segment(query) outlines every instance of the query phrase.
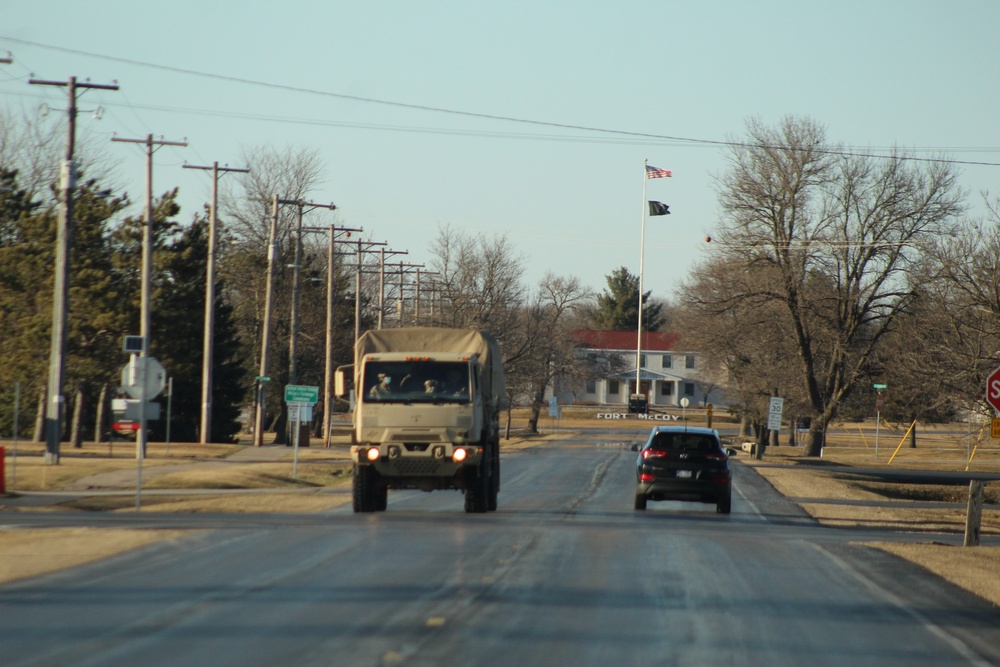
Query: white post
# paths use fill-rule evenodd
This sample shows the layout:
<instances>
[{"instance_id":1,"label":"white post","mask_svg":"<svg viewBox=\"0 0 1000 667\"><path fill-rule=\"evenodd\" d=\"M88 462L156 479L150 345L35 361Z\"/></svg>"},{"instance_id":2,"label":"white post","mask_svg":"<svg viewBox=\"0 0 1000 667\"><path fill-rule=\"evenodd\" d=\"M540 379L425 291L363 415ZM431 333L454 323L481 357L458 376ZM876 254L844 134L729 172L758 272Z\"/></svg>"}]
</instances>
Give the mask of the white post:
<instances>
[{"instance_id":1,"label":"white post","mask_svg":"<svg viewBox=\"0 0 1000 667\"><path fill-rule=\"evenodd\" d=\"M648 177L645 167L649 160L644 158L643 177L642 209L640 243L639 284L638 316L636 362L636 380L635 393L640 394L641 370L641 359L643 312L643 283L645 223L647 207L646 198L646 189Z\"/></svg>"}]
</instances>

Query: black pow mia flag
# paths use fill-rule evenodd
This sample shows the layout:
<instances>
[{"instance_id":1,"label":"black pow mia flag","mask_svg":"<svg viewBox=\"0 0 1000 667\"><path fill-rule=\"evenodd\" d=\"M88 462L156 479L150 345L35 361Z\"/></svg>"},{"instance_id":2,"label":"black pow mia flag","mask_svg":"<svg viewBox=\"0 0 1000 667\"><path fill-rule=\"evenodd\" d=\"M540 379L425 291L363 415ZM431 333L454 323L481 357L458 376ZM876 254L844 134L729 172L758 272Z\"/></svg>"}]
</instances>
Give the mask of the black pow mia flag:
<instances>
[{"instance_id":1,"label":"black pow mia flag","mask_svg":"<svg viewBox=\"0 0 1000 667\"><path fill-rule=\"evenodd\" d=\"M665 215L670 214L669 206L660 202L656 201L648 201L649 207L649 215L652 216Z\"/></svg>"}]
</instances>

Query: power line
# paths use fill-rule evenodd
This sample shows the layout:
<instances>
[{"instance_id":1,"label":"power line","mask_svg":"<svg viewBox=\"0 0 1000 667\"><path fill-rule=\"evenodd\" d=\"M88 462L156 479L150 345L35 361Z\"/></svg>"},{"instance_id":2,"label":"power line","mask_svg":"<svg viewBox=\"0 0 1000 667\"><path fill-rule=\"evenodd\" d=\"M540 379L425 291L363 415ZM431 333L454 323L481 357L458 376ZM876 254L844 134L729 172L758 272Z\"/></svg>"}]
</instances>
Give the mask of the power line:
<instances>
[{"instance_id":1,"label":"power line","mask_svg":"<svg viewBox=\"0 0 1000 667\"><path fill-rule=\"evenodd\" d=\"M751 143L656 134L507 116L460 110L367 97L262 81L152 63L52 45L0 35L0 39L31 46L126 64L228 82L357 102L464 117L606 134L645 140L669 141L725 147L766 148L778 150L798 150L787 146L773 146ZM973 166L989 166L1000 167L1000 163L923 157L892 155L888 156L875 153L838 150L826 150L810 148L817 153L838 156L940 163Z\"/></svg>"},{"instance_id":2,"label":"power line","mask_svg":"<svg viewBox=\"0 0 1000 667\"><path fill-rule=\"evenodd\" d=\"M627 145L647 145L674 146L687 145L681 140L644 140L623 138L505 132L405 125L395 125L356 123L320 119L181 107L129 103L123 104L105 102L102 106L109 108L122 107L133 111L137 109L170 113L180 113L212 117L229 118L310 126L333 127L379 131L457 136L463 136L577 143L593 143ZM1000 153L1000 146L909 146L905 150L916 153ZM857 147L847 147L848 152L829 151L839 155L861 155L860 151L865 150L872 152L892 152L900 148L891 146L874 146L865 148ZM932 159L932 161L993 166L995 163ZM44 98L40 96L13 92L12 96ZM883 155L873 155L873 157L888 157ZM700 145L707 148L712 146Z\"/></svg>"},{"instance_id":3,"label":"power line","mask_svg":"<svg viewBox=\"0 0 1000 667\"><path fill-rule=\"evenodd\" d=\"M125 104L106 102L101 106L108 108L122 107L134 111L138 109L171 113L179 113L212 117L229 118L310 126L335 127L381 131L460 136L470 136L579 143L603 143L625 145L648 145L652 142L658 145L669 146L686 145L684 141L670 139L664 140L649 140L569 135L506 132L406 125L395 125L345 122L322 119L183 107L133 103L127 100ZM1000 146L910 146L905 149L910 152L961 153L1000 153ZM878 152L888 152L900 149L895 146L879 146L859 147L849 146L846 150L856 153L863 150ZM14 92L11 96L45 99L45 96Z\"/></svg>"}]
</instances>

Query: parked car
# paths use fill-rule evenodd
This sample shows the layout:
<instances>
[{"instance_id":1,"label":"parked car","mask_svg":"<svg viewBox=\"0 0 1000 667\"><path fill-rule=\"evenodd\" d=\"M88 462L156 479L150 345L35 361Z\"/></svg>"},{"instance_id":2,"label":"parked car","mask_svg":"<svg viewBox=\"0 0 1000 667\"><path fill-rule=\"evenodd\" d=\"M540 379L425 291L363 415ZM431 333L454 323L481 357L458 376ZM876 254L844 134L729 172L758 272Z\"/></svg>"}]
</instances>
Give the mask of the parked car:
<instances>
[{"instance_id":1,"label":"parked car","mask_svg":"<svg viewBox=\"0 0 1000 667\"><path fill-rule=\"evenodd\" d=\"M715 429L671 425L655 427L638 455L634 508L645 511L648 501L676 500L716 504L717 512L728 515L731 511L731 493L732 481L728 455Z\"/></svg>"}]
</instances>

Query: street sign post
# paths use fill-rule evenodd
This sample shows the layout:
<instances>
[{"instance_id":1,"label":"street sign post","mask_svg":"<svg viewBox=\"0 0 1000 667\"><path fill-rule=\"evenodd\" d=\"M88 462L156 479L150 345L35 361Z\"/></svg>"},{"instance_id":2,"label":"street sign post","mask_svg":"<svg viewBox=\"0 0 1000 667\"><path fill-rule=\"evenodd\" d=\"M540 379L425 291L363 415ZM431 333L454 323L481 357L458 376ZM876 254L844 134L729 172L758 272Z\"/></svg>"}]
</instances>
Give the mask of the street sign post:
<instances>
[{"instance_id":1,"label":"street sign post","mask_svg":"<svg viewBox=\"0 0 1000 667\"><path fill-rule=\"evenodd\" d=\"M149 400L154 398L160 394L166 386L166 373L164 367L153 357L141 357L133 355L128 365L123 367L121 376L122 382L122 387L131 398Z\"/></svg>"},{"instance_id":2,"label":"street sign post","mask_svg":"<svg viewBox=\"0 0 1000 667\"><path fill-rule=\"evenodd\" d=\"M877 391L876 400L876 425L874 451L875 461L879 460L879 445L880 433L881 413L884 409L884 397L882 392L888 388L888 385L883 383L875 383L871 386Z\"/></svg>"},{"instance_id":3,"label":"street sign post","mask_svg":"<svg viewBox=\"0 0 1000 667\"><path fill-rule=\"evenodd\" d=\"M783 411L783 403L784 399L781 397L770 397L769 409L768 430L780 431Z\"/></svg>"},{"instance_id":4,"label":"street sign post","mask_svg":"<svg viewBox=\"0 0 1000 667\"><path fill-rule=\"evenodd\" d=\"M294 424L293 478L297 480L298 449L300 445L301 423L312 421L312 406L318 402L319 392L319 386L286 385L284 399L288 406L288 424Z\"/></svg>"}]
</instances>

